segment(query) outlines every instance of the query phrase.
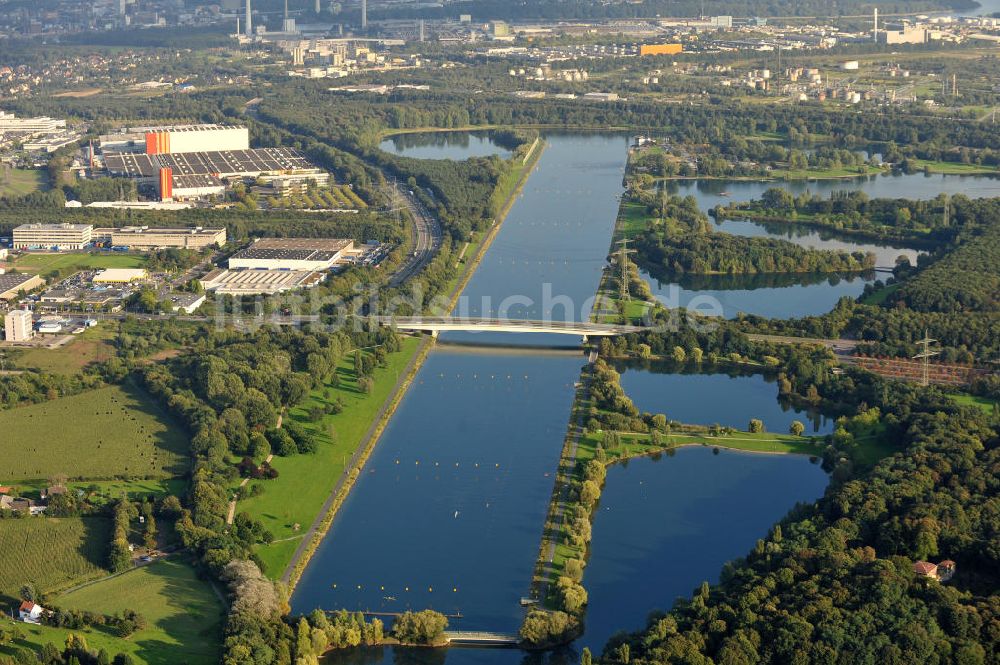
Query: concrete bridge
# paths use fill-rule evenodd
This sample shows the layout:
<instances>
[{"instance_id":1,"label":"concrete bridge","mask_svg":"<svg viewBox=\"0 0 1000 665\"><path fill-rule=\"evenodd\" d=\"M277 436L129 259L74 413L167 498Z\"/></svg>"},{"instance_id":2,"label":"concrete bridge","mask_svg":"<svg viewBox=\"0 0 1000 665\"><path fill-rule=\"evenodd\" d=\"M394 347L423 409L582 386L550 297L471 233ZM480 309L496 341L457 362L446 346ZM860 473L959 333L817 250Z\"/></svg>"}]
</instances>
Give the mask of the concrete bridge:
<instances>
[{"instance_id":1,"label":"concrete bridge","mask_svg":"<svg viewBox=\"0 0 1000 665\"><path fill-rule=\"evenodd\" d=\"M445 631L444 636L449 645L460 646L460 645L481 646L495 646L514 647L519 644L520 640L518 634L491 632L487 631Z\"/></svg>"},{"instance_id":2,"label":"concrete bridge","mask_svg":"<svg viewBox=\"0 0 1000 665\"><path fill-rule=\"evenodd\" d=\"M466 317L376 317L376 321L383 325L390 325L402 330L429 332L436 337L440 332L455 331L482 331L524 333L543 333L581 336L585 343L589 337L615 336L638 332L645 329L639 326L583 322L544 321Z\"/></svg>"}]
</instances>

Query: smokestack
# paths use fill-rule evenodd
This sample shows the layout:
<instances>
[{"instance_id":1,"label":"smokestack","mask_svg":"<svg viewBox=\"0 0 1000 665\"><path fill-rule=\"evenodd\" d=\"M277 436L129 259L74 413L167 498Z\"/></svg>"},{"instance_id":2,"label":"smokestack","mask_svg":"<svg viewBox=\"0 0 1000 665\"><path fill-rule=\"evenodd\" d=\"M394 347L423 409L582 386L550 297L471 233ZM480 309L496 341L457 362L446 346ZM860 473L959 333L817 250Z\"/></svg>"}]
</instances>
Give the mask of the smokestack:
<instances>
[{"instance_id":1,"label":"smokestack","mask_svg":"<svg viewBox=\"0 0 1000 665\"><path fill-rule=\"evenodd\" d=\"M873 39L876 43L878 40L878 8L876 7L874 8L873 23Z\"/></svg>"},{"instance_id":2,"label":"smokestack","mask_svg":"<svg viewBox=\"0 0 1000 665\"><path fill-rule=\"evenodd\" d=\"M419 26L419 40L422 44L425 40L425 23L424 19L420 19Z\"/></svg>"},{"instance_id":3,"label":"smokestack","mask_svg":"<svg viewBox=\"0 0 1000 665\"><path fill-rule=\"evenodd\" d=\"M248 36L252 36L253 32L252 30L251 9L251 0L246 0L245 5L245 34Z\"/></svg>"},{"instance_id":4,"label":"smokestack","mask_svg":"<svg viewBox=\"0 0 1000 665\"><path fill-rule=\"evenodd\" d=\"M284 0L284 9L283 18L286 22L287 21L288 17L288 0Z\"/></svg>"},{"instance_id":5,"label":"smokestack","mask_svg":"<svg viewBox=\"0 0 1000 665\"><path fill-rule=\"evenodd\" d=\"M319 15L321 11L320 0L315 0L314 8L314 12Z\"/></svg>"},{"instance_id":6,"label":"smokestack","mask_svg":"<svg viewBox=\"0 0 1000 665\"><path fill-rule=\"evenodd\" d=\"M368 27L367 8L367 0L361 0L361 28L363 32L366 32Z\"/></svg>"}]
</instances>

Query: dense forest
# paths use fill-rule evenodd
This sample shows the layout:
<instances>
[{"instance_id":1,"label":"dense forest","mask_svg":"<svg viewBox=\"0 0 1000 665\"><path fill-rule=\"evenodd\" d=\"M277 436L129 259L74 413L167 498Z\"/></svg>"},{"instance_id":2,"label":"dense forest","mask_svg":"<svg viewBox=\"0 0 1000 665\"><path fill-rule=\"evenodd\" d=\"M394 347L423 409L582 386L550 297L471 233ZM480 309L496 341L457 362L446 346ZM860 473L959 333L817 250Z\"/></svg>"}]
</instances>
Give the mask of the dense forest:
<instances>
[{"instance_id":1,"label":"dense forest","mask_svg":"<svg viewBox=\"0 0 1000 665\"><path fill-rule=\"evenodd\" d=\"M275 332L263 329L253 336L234 332L215 332L199 340L191 353L157 365L145 366L138 371L143 385L189 430L195 463L187 505L176 527L185 546L197 553L211 574L229 582L235 595L225 632L228 663L259 662L292 662L294 630L281 619L287 610L278 590L262 573L252 551L253 544L269 541L270 534L256 521L241 513L230 528L226 524L228 488L239 471L230 460L243 458L241 465L259 466L268 454L309 454L316 449L309 430L290 418L284 418L279 431L276 427L280 411L301 401L311 390L330 380L341 357L356 348L375 347L373 354L359 354L358 371L366 379L387 354L399 350L399 340L394 331L382 327L368 332L359 327L352 333Z\"/></svg>"},{"instance_id":2,"label":"dense forest","mask_svg":"<svg viewBox=\"0 0 1000 665\"><path fill-rule=\"evenodd\" d=\"M799 507L742 559L727 565L717 586L704 585L669 613L655 615L642 633L613 638L604 651L604 663L862 663L991 663L1000 656L1000 601L996 594L1000 556L996 534L1000 465L997 431L980 411L958 409L936 390L922 390L855 374L826 387L827 396L838 394L879 408L898 436L903 451L882 461L871 472L835 485L817 505ZM919 559L955 559L959 573L948 586L915 575L911 566Z\"/></svg>"},{"instance_id":3,"label":"dense forest","mask_svg":"<svg viewBox=\"0 0 1000 665\"><path fill-rule=\"evenodd\" d=\"M938 388L895 382L855 369L831 373L832 359L800 347L775 347L750 341L729 322L707 333L684 325L674 333L648 332L602 343L602 355L626 356L644 347L656 355L668 355L673 348L702 350L706 358L735 355L751 359L774 353L780 360L779 391L784 398L850 415L828 440L823 465L833 473L831 487L817 504L798 506L743 558L726 565L717 586L702 585L667 613L653 613L644 632L613 637L600 662L618 665L629 663L739 664L748 663L992 663L1000 654L999 542L996 537L1000 490L1000 435L996 421L980 410L958 406ZM872 467L854 460L855 434L870 434L874 428L894 452ZM913 563L922 559L957 561L957 576L946 586L913 574ZM611 407L621 411L628 397L614 394Z\"/></svg>"},{"instance_id":4,"label":"dense forest","mask_svg":"<svg viewBox=\"0 0 1000 665\"><path fill-rule=\"evenodd\" d=\"M987 227L1000 223L1000 202L996 199L972 199L964 195L947 196L942 194L927 200L872 198L862 191L834 191L827 199L807 192L796 197L783 188L775 187L767 190L760 199L715 209L712 213L718 218L749 218L773 221L813 225L847 233L854 233L878 239L916 243L922 247L935 247L955 240L964 231Z\"/></svg>"},{"instance_id":5,"label":"dense forest","mask_svg":"<svg viewBox=\"0 0 1000 665\"><path fill-rule=\"evenodd\" d=\"M972 238L904 283L886 298L889 306L904 306L920 312L942 312L952 314L972 311L998 313L1000 307L1000 220L996 220L993 226L989 228L980 236Z\"/></svg>"},{"instance_id":6,"label":"dense forest","mask_svg":"<svg viewBox=\"0 0 1000 665\"><path fill-rule=\"evenodd\" d=\"M754 316L742 317L749 329L777 333L823 337L850 337L865 342L858 350L869 355L912 358L919 350L915 342L928 334L939 342L940 361L985 364L996 358L1000 336L1000 307L996 298L1000 290L996 267L1000 258L1000 199L970 199L960 196L923 201L876 199L868 201L864 196L836 196L823 205L850 200L866 212L854 215L858 232L881 235L898 233L905 238L924 237L932 250L928 260L921 260L917 269L907 264L897 266L892 277L867 290L860 303L843 299L829 314L792 320L765 320ZM837 225L821 216L790 223ZM913 215L898 215L900 210L913 211ZM780 210L771 203L768 210Z\"/></svg>"},{"instance_id":7,"label":"dense forest","mask_svg":"<svg viewBox=\"0 0 1000 665\"><path fill-rule=\"evenodd\" d=\"M802 273L849 273L870 270L875 266L874 255L816 250L808 249L784 240L765 238L750 238L721 233L677 236L660 232L654 227L635 237L640 265L648 267L655 276L678 276L686 273L705 274Z\"/></svg>"},{"instance_id":8,"label":"dense forest","mask_svg":"<svg viewBox=\"0 0 1000 665\"><path fill-rule=\"evenodd\" d=\"M737 236L713 231L706 216L698 209L696 201L690 197L684 199L630 185L628 199L645 206L645 213L650 218L645 229L634 237L638 264L657 277L671 278L686 274L706 275L715 274L800 273L856 273L874 268L874 255L810 249L779 239Z\"/></svg>"}]
</instances>

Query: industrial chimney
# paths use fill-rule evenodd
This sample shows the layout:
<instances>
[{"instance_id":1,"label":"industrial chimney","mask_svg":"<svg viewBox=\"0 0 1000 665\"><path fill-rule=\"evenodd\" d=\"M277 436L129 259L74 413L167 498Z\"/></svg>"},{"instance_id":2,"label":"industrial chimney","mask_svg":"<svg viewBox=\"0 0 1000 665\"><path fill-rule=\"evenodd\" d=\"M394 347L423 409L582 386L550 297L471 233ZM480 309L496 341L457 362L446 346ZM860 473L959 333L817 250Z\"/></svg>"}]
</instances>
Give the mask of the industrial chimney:
<instances>
[{"instance_id":1,"label":"industrial chimney","mask_svg":"<svg viewBox=\"0 0 1000 665\"><path fill-rule=\"evenodd\" d=\"M363 32L366 32L368 28L367 7L367 0L361 0L361 28Z\"/></svg>"},{"instance_id":2,"label":"industrial chimney","mask_svg":"<svg viewBox=\"0 0 1000 665\"><path fill-rule=\"evenodd\" d=\"M245 5L245 33L248 37L253 35L251 18L251 0L246 0Z\"/></svg>"}]
</instances>

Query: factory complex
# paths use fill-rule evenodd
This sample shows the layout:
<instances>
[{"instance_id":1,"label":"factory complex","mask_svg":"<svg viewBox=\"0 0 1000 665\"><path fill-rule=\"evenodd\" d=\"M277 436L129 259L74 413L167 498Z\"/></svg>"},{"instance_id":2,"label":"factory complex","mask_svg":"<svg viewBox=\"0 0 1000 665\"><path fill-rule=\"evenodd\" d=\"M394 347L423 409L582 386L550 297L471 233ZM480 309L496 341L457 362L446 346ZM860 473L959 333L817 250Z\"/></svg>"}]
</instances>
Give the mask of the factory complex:
<instances>
[{"instance_id":1,"label":"factory complex","mask_svg":"<svg viewBox=\"0 0 1000 665\"><path fill-rule=\"evenodd\" d=\"M376 265L386 254L389 248L377 242L360 245L348 239L304 238L263 238L255 241L248 247L234 254L228 259L227 268L214 270L200 279L204 289L222 295L268 295L298 289L311 288L323 282L330 271L349 265Z\"/></svg>"},{"instance_id":2,"label":"factory complex","mask_svg":"<svg viewBox=\"0 0 1000 665\"><path fill-rule=\"evenodd\" d=\"M21 294L26 293L44 285L44 280L37 275L21 274L0 274L0 300L10 300L18 298Z\"/></svg>"},{"instance_id":3,"label":"factory complex","mask_svg":"<svg viewBox=\"0 0 1000 665\"><path fill-rule=\"evenodd\" d=\"M236 150L245 150L249 148L249 131L245 127L211 124L195 125L153 126L149 127L127 128L115 133L100 136L102 152L161 154L170 153L177 154L215 150L219 151Z\"/></svg>"},{"instance_id":4,"label":"factory complex","mask_svg":"<svg viewBox=\"0 0 1000 665\"><path fill-rule=\"evenodd\" d=\"M311 288L322 282L326 277L325 273L314 271L279 270L237 270L217 269L205 275L200 281L205 290L222 295L266 295L279 293L296 289Z\"/></svg>"},{"instance_id":5,"label":"factory complex","mask_svg":"<svg viewBox=\"0 0 1000 665\"><path fill-rule=\"evenodd\" d=\"M248 128L223 125L182 125L125 129L118 133L101 136L101 158L105 170L110 176L134 179L138 184L154 188L161 201L200 199L224 195L228 185L242 180L261 179L270 184L278 194L293 191L297 185L309 181L321 186L328 184L331 177L327 172L316 167L299 151L289 148L250 148ZM96 155L92 153L92 160L96 165Z\"/></svg>"},{"instance_id":6,"label":"factory complex","mask_svg":"<svg viewBox=\"0 0 1000 665\"><path fill-rule=\"evenodd\" d=\"M228 265L230 269L323 271L333 269L337 264L344 263L345 258L354 248L353 240L337 239L261 239L229 258Z\"/></svg>"}]
</instances>

